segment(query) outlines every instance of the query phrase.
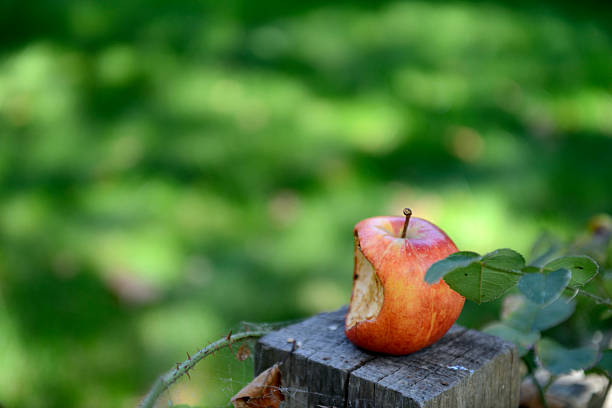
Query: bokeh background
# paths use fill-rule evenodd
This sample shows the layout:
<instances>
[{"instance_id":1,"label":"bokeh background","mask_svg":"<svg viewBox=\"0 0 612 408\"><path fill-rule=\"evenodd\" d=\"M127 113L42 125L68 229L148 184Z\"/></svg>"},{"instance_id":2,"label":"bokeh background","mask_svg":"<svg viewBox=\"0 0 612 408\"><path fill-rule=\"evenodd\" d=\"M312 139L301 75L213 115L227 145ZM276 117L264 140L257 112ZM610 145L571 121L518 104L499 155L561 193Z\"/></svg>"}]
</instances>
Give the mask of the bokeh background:
<instances>
[{"instance_id":1,"label":"bokeh background","mask_svg":"<svg viewBox=\"0 0 612 408\"><path fill-rule=\"evenodd\" d=\"M284 321L339 307L349 300L352 269L352 226L369 215L399 214L404 206L442 226L462 249L485 252L503 246L527 252L531 243L543 230L568 241L580 232L591 215L612 211L612 15L610 3L545 1L328 2L225 1L5 1L0 4L0 401L1 407L133 407L155 377L191 352L237 327L240 321ZM222 407L251 374L249 363L238 363L226 352L207 361L170 391L172 401ZM468 304L460 321L476 327L497 317L499 304L478 308Z\"/></svg>"}]
</instances>

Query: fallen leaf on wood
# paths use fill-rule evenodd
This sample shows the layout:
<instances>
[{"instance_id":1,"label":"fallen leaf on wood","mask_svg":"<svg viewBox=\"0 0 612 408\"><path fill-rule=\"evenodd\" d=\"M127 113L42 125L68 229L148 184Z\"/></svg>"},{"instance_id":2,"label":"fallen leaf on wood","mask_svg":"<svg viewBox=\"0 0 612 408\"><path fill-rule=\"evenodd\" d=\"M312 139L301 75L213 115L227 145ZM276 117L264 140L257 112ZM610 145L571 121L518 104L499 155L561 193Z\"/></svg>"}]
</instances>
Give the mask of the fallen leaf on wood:
<instances>
[{"instance_id":1,"label":"fallen leaf on wood","mask_svg":"<svg viewBox=\"0 0 612 408\"><path fill-rule=\"evenodd\" d=\"M237 360L242 361L246 360L250 355L251 351L247 344L243 344L237 351L235 356Z\"/></svg>"},{"instance_id":2,"label":"fallen leaf on wood","mask_svg":"<svg viewBox=\"0 0 612 408\"><path fill-rule=\"evenodd\" d=\"M232 397L231 401L235 408L278 408L281 401L285 400L280 388L281 384L281 374L279 368L278 363L261 373L235 395Z\"/></svg>"}]
</instances>

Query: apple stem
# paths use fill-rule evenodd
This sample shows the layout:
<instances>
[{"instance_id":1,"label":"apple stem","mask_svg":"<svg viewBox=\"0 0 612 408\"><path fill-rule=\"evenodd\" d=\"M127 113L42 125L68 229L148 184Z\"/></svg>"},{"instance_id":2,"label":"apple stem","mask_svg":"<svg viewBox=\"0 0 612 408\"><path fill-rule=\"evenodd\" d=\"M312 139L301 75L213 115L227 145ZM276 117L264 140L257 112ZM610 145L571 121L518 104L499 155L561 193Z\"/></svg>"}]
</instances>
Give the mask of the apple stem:
<instances>
[{"instance_id":1,"label":"apple stem","mask_svg":"<svg viewBox=\"0 0 612 408\"><path fill-rule=\"evenodd\" d=\"M412 214L412 211L408 208L404 208L403 213L406 217L402 232L401 238L406 238L406 233L409 223L410 218Z\"/></svg>"}]
</instances>

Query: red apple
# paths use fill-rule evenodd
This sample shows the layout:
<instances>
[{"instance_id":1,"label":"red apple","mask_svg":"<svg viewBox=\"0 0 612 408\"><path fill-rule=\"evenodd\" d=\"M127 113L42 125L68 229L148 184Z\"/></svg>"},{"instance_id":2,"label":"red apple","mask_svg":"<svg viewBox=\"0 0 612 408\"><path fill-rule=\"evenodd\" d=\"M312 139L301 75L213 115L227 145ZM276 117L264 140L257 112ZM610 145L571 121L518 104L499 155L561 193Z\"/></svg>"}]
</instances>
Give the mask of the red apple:
<instances>
[{"instance_id":1,"label":"red apple","mask_svg":"<svg viewBox=\"0 0 612 408\"><path fill-rule=\"evenodd\" d=\"M348 339L358 346L371 351L399 355L411 353L430 345L440 339L458 318L464 303L464 298L448 286L443 280L433 285L424 282L425 271L435 262L457 251L455 244L443 231L428 221L415 217L410 220L411 210L404 209L405 218L392 216L368 218L358 223L354 229L354 247L355 259L353 288L348 312L345 319L345 332Z\"/></svg>"}]
</instances>

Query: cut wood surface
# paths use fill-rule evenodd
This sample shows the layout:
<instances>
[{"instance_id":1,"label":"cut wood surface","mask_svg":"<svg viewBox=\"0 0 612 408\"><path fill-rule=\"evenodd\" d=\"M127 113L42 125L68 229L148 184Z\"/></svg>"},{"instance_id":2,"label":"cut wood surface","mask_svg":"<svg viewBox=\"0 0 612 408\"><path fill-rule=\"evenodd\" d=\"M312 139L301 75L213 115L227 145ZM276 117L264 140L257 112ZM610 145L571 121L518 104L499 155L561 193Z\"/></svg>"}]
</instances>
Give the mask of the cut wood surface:
<instances>
[{"instance_id":1,"label":"cut wood surface","mask_svg":"<svg viewBox=\"0 0 612 408\"><path fill-rule=\"evenodd\" d=\"M455 325L441 340L429 347L407 356L390 356L367 352L354 346L344 335L344 320L346 306L334 312L323 313L301 322L271 333L261 338L255 348L255 375L280 361L282 390L285 397L282 407L427 407L435 408L449 407L517 407L519 399L519 360L517 352L513 345L499 338Z\"/></svg>"}]
</instances>

